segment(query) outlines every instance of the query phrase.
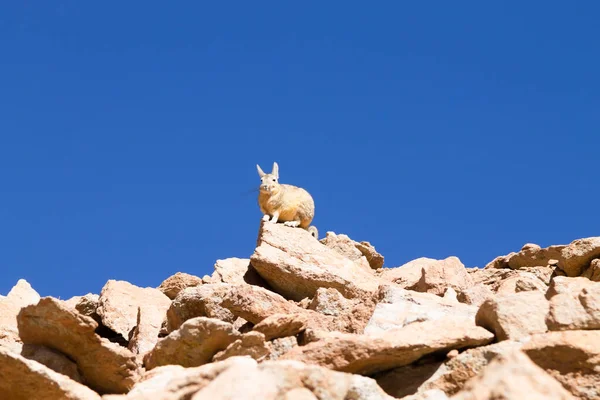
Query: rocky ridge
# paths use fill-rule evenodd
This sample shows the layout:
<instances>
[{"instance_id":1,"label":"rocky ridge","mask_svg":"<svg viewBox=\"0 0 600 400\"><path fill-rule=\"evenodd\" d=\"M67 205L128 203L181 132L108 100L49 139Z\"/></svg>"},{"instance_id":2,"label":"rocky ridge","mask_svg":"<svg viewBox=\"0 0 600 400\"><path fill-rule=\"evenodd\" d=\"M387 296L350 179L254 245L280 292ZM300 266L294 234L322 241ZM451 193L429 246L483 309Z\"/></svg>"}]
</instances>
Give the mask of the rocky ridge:
<instances>
[{"instance_id":1,"label":"rocky ridge","mask_svg":"<svg viewBox=\"0 0 600 400\"><path fill-rule=\"evenodd\" d=\"M329 232L320 242L301 229L261 222L256 249L248 259L233 258L216 261L212 276L199 277L183 271L167 278L156 288L142 288L126 281L109 280L98 294L89 293L66 300L40 296L26 281L20 279L6 296L0 296L0 399L200 400L205 399L329 400L388 399L424 400L463 399L600 399L600 237L585 238L546 248L527 243L520 251L496 258L483 268L467 268L455 255L439 260L422 257L397 268L383 268L384 258L369 242L356 242L346 235Z\"/></svg>"}]
</instances>

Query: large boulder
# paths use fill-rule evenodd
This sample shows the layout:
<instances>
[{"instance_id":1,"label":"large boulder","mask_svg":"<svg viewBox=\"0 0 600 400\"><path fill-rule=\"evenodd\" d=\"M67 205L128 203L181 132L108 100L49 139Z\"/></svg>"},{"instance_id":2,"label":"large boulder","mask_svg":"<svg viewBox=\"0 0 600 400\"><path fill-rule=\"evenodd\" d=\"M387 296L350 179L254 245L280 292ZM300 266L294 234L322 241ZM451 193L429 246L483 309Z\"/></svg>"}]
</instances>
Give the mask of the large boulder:
<instances>
[{"instance_id":1,"label":"large boulder","mask_svg":"<svg viewBox=\"0 0 600 400\"><path fill-rule=\"evenodd\" d=\"M552 284L547 293L550 303L550 307L546 322L550 330L568 330L591 329L600 329L600 282L594 282L582 277L575 278L561 277L555 277Z\"/></svg>"}]
</instances>

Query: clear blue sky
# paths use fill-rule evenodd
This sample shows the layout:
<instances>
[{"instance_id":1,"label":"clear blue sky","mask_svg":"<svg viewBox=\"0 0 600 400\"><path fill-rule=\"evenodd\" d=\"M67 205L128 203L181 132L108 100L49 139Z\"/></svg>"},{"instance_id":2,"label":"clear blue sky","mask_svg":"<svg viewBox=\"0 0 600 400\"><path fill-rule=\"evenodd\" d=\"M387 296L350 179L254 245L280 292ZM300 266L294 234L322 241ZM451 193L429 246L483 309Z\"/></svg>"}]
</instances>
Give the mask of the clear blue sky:
<instances>
[{"instance_id":1,"label":"clear blue sky","mask_svg":"<svg viewBox=\"0 0 600 400\"><path fill-rule=\"evenodd\" d=\"M259 184L255 163L269 170L273 161L279 162L281 181L306 187L317 202L315 222L322 236L329 230L373 243L386 257L386 266L398 266L414 258L458 256L467 266L480 266L529 242L547 246L598 234L600 119L600 2L519 2L258 2L138 1L114 2L13 0L0 4L0 294L5 294L19 278L26 278L41 294L65 297L99 291L108 279L124 279L140 286L155 286L178 270L201 276L212 272L215 259L251 256L261 215L252 189Z\"/></svg>"}]
</instances>

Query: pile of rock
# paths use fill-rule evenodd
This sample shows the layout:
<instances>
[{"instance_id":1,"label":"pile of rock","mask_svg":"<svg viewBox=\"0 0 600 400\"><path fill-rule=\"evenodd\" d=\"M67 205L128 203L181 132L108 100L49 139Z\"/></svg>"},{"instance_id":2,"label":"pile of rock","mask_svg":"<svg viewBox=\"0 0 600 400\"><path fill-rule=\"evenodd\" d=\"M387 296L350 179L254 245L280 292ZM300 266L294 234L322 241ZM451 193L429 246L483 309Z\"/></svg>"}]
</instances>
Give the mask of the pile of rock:
<instances>
[{"instance_id":1,"label":"pile of rock","mask_svg":"<svg viewBox=\"0 0 600 400\"><path fill-rule=\"evenodd\" d=\"M65 300L39 296L23 279L5 296L0 297L0 399L169 399L280 399L285 400L342 399L599 399L600 394L600 237L577 240L568 245L543 248L528 243L521 251L497 258L484 268L466 268L456 256L440 260L421 258L397 268L383 268L383 257L367 242L356 242L344 235L329 234L319 242L304 230L262 222L256 249L250 258L217 260L213 275L201 278L181 272L165 280L158 288L142 288L123 281L109 280L100 292Z\"/></svg>"}]
</instances>

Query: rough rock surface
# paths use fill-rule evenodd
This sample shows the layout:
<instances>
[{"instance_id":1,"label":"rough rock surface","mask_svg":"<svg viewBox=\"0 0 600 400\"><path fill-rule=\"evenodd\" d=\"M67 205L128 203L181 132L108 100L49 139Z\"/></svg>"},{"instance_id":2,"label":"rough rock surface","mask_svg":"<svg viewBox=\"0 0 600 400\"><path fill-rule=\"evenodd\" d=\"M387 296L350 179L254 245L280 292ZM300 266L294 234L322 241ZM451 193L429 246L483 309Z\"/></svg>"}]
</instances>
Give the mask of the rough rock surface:
<instances>
[{"instance_id":1,"label":"rough rock surface","mask_svg":"<svg viewBox=\"0 0 600 400\"><path fill-rule=\"evenodd\" d=\"M134 328L138 327L135 346L131 346L137 354L142 354L152 348L158 339L160 329L167 310L171 304L171 300L159 290L154 288L142 288L125 281L109 280L102 289L98 302L97 313L101 318L104 325L123 337L127 341L131 340Z\"/></svg>"},{"instance_id":2,"label":"rough rock surface","mask_svg":"<svg viewBox=\"0 0 600 400\"><path fill-rule=\"evenodd\" d=\"M196 317L184 322L178 330L172 332L166 337L161 339L151 351L144 356L144 364L147 370L159 366L173 364L189 367L196 367L210 362L216 353L227 348L233 342L242 335L231 324L212 318Z\"/></svg>"},{"instance_id":3,"label":"rough rock surface","mask_svg":"<svg viewBox=\"0 0 600 400\"><path fill-rule=\"evenodd\" d=\"M57 372L67 376L73 380L80 383L84 381L80 374L76 363L75 363L63 354L59 352L44 346L27 344L22 347L21 355L27 359L36 361Z\"/></svg>"},{"instance_id":4,"label":"rough rock surface","mask_svg":"<svg viewBox=\"0 0 600 400\"><path fill-rule=\"evenodd\" d=\"M469 321L458 318L447 318L430 321L416 322L408 325L403 328L368 336L364 335L340 334L295 348L280 359L291 359L322 366L339 371L366 374L373 373L409 364L430 353L483 345L490 343L493 339L493 334L482 328L474 326Z\"/></svg>"},{"instance_id":5,"label":"rough rock surface","mask_svg":"<svg viewBox=\"0 0 600 400\"><path fill-rule=\"evenodd\" d=\"M363 297L371 295L377 291L380 280L371 273L358 266L351 260L328 248L315 239L306 230L287 227L280 224L266 223L262 221L259 234L258 245L251 258L251 262L257 271L270 285L277 292L290 299L299 301L306 297L313 297L316 291L322 287L329 287L334 288L347 298Z\"/></svg>"},{"instance_id":6,"label":"rough rock surface","mask_svg":"<svg viewBox=\"0 0 600 400\"><path fill-rule=\"evenodd\" d=\"M22 346L22 342L19 336L17 322L17 316L22 308L32 304L36 304L40 300L40 296L25 279L19 279L16 284L9 292L6 296L0 297L0 345L10 348L15 352L19 353Z\"/></svg>"},{"instance_id":7,"label":"rough rock surface","mask_svg":"<svg viewBox=\"0 0 600 400\"><path fill-rule=\"evenodd\" d=\"M422 268L422 273L420 279L412 286L407 289L435 294L441 296L446 290L449 287L457 291L465 290L473 285L473 282L462 263L457 257L452 256L445 259L437 261L427 266Z\"/></svg>"},{"instance_id":8,"label":"rough rock surface","mask_svg":"<svg viewBox=\"0 0 600 400\"><path fill-rule=\"evenodd\" d=\"M378 271L378 276L384 280L398 285L403 288L413 287L421 278L422 274L422 269L439 261L437 260L425 257L421 257L411 261L399 267L391 268L385 268Z\"/></svg>"},{"instance_id":9,"label":"rough rock surface","mask_svg":"<svg viewBox=\"0 0 600 400\"><path fill-rule=\"evenodd\" d=\"M378 303L364 331L365 334L375 334L404 327L415 322L432 321L451 316L468 320L472 320L474 325L474 318L477 311L475 307L454 302L429 293L418 293L388 285L380 287Z\"/></svg>"},{"instance_id":10,"label":"rough rock surface","mask_svg":"<svg viewBox=\"0 0 600 400\"><path fill-rule=\"evenodd\" d=\"M477 376L468 381L462 391L451 397L452 400L483 400L494 399L521 400L525 399L530 400L574 400L575 398L555 380L541 368L537 366L524 354L518 350L505 354L499 355Z\"/></svg>"},{"instance_id":11,"label":"rough rock surface","mask_svg":"<svg viewBox=\"0 0 600 400\"><path fill-rule=\"evenodd\" d=\"M196 276L192 275L182 272L177 272L177 273L164 280L157 289L164 293L169 299L173 299L183 290L189 287L194 287L202 284L202 279Z\"/></svg>"},{"instance_id":12,"label":"rough rock surface","mask_svg":"<svg viewBox=\"0 0 600 400\"><path fill-rule=\"evenodd\" d=\"M600 282L593 282L581 277L577 278L556 277L551 287L548 291L547 295L550 299L549 311L546 322L550 330L568 330L591 329L600 329Z\"/></svg>"},{"instance_id":13,"label":"rough rock surface","mask_svg":"<svg viewBox=\"0 0 600 400\"><path fill-rule=\"evenodd\" d=\"M139 367L136 362L134 354L128 350L99 336L94 332L98 325L92 318L84 316L65 305L59 300L49 297L44 297L35 305L31 305L22 309L18 316L19 334L24 343L42 345L59 351L77 363L80 372L91 388L103 393L122 393L128 391L139 378Z\"/></svg>"},{"instance_id":14,"label":"rough rock surface","mask_svg":"<svg viewBox=\"0 0 600 400\"><path fill-rule=\"evenodd\" d=\"M269 348L265 340L265 335L259 332L251 331L243 335L232 343L224 350L219 352L213 357L213 361L221 361L231 357L240 356L248 356L256 360L261 360L269 355Z\"/></svg>"},{"instance_id":15,"label":"rough rock surface","mask_svg":"<svg viewBox=\"0 0 600 400\"><path fill-rule=\"evenodd\" d=\"M485 266L485 269L494 268L508 268L516 270L528 267L545 267L554 264L552 260L560 261L562 257L562 252L565 247L564 245L560 245L550 246L546 248L542 248L536 244L528 243L523 246L521 250L517 253L513 252L505 256L499 256Z\"/></svg>"},{"instance_id":16,"label":"rough rock surface","mask_svg":"<svg viewBox=\"0 0 600 400\"><path fill-rule=\"evenodd\" d=\"M581 276L591 280L591 281L600 282L600 259L595 259L590 263L590 267L584 271L584 272Z\"/></svg>"},{"instance_id":17,"label":"rough rock surface","mask_svg":"<svg viewBox=\"0 0 600 400\"><path fill-rule=\"evenodd\" d=\"M261 333L265 336L266 340L290 336L294 336L306 329L308 322L308 315L304 313L298 314L274 314L264 319L254 326L253 330Z\"/></svg>"},{"instance_id":18,"label":"rough rock surface","mask_svg":"<svg viewBox=\"0 0 600 400\"><path fill-rule=\"evenodd\" d=\"M543 294L537 291L530 291L528 292L522 292L509 295L499 296L486 300L480 307L476 317L476 323L495 333L498 340L505 340L509 339L516 340L535 333L542 333L547 331L546 319L549 309L549 303Z\"/></svg>"},{"instance_id":19,"label":"rough rock surface","mask_svg":"<svg viewBox=\"0 0 600 400\"><path fill-rule=\"evenodd\" d=\"M99 299L99 295L90 293L83 296L75 296L65 302L67 306L74 308L81 314L92 318L101 324L101 318L96 312L98 304Z\"/></svg>"},{"instance_id":20,"label":"rough rock surface","mask_svg":"<svg viewBox=\"0 0 600 400\"><path fill-rule=\"evenodd\" d=\"M27 359L0 346L0 399L15 400L54 400L58 399L73 400L100 400L101 396L89 388L35 361Z\"/></svg>"},{"instance_id":21,"label":"rough rock surface","mask_svg":"<svg viewBox=\"0 0 600 400\"><path fill-rule=\"evenodd\" d=\"M591 237L573 241L562 249L561 254L562 259L557 266L570 277L575 277L580 275L585 269L589 267L593 259L600 258L600 237Z\"/></svg>"}]
</instances>

